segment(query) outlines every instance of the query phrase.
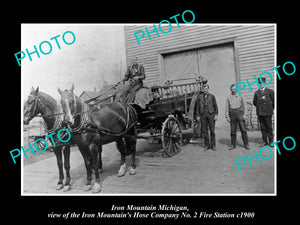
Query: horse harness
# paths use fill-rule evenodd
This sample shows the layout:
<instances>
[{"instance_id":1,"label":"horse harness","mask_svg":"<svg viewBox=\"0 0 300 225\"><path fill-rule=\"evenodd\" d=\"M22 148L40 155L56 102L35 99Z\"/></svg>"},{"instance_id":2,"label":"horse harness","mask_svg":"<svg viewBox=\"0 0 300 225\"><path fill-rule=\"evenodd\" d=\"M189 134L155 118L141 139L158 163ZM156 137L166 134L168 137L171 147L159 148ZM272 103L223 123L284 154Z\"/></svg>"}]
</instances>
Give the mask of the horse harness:
<instances>
[{"instance_id":1,"label":"horse harness","mask_svg":"<svg viewBox=\"0 0 300 225\"><path fill-rule=\"evenodd\" d=\"M40 95L36 95L36 96L31 94L31 95L34 99L34 101L33 110L30 109L29 114L30 112L29 119L30 120L35 117L38 104L40 101L39 96L40 98Z\"/></svg>"},{"instance_id":2,"label":"horse harness","mask_svg":"<svg viewBox=\"0 0 300 225\"><path fill-rule=\"evenodd\" d=\"M31 96L35 99L34 100L33 110L30 110L29 113L30 113L29 118L31 119L35 117L49 117L56 116L54 124L52 128L48 128L45 122L44 123L44 128L47 133L52 133L62 127L61 124L63 120L63 116L64 114L61 110L61 108L59 104L57 104L58 109L59 113L52 114L40 115L36 115L36 111L39 103L42 103L40 99L40 95L33 95Z\"/></svg>"},{"instance_id":3,"label":"horse harness","mask_svg":"<svg viewBox=\"0 0 300 225\"><path fill-rule=\"evenodd\" d=\"M128 130L132 128L136 123L129 124L130 115L134 114L134 119L136 122L137 115L136 110L130 104L126 104L126 127L124 131L120 133L115 133L109 129L102 126L100 127L95 124L91 116L92 111L99 108L95 107L89 107L84 102L82 107L81 112L77 112L77 104L75 95L74 94L75 116L75 121L77 116L80 116L78 126L72 127L68 124L63 124L64 118L64 114L60 105L57 103L58 110L60 112L53 114L39 115L35 115L39 103L42 103L40 99L40 95L34 96L33 94L34 102L33 110L29 110L30 114L29 118L38 117L45 117L56 116L54 124L51 128L47 127L46 123L44 121L44 129L46 133L50 134L63 127L67 127L72 133L80 133L90 131L99 133L99 135L102 133L107 135L116 136L121 136L128 132Z\"/></svg>"},{"instance_id":4,"label":"horse harness","mask_svg":"<svg viewBox=\"0 0 300 225\"><path fill-rule=\"evenodd\" d=\"M104 134L112 136L122 136L128 132L128 130L132 128L137 123L131 123L130 125L130 119L133 119L135 122L137 118L137 114L135 109L130 104L126 104L126 125L124 131L120 133L115 133L111 130L103 126L97 126L93 120L92 114L93 110L96 110L100 108L95 107L89 108L83 102L82 112L78 113L77 114L77 115L81 115L79 124L75 128L71 128L73 133L74 132L86 132L88 131L93 132L97 132L99 135ZM129 117L131 116L132 114L134 118Z\"/></svg>"},{"instance_id":5,"label":"horse harness","mask_svg":"<svg viewBox=\"0 0 300 225\"><path fill-rule=\"evenodd\" d=\"M49 128L44 120L43 124L45 132L48 134L50 134L64 127L63 122L64 114L59 104L57 104L58 112L58 113L42 115L36 115L38 106L40 104L42 104L42 102L40 99L40 95L32 95L32 96L34 99L34 103L33 108L30 109L29 113L29 119L31 119L35 117L50 117L55 116L55 119L54 123L51 128ZM49 146L51 147L52 146L52 142L51 142L48 137L46 140L48 145ZM67 132L61 132L63 133L61 137L63 139L67 134Z\"/></svg>"}]
</instances>

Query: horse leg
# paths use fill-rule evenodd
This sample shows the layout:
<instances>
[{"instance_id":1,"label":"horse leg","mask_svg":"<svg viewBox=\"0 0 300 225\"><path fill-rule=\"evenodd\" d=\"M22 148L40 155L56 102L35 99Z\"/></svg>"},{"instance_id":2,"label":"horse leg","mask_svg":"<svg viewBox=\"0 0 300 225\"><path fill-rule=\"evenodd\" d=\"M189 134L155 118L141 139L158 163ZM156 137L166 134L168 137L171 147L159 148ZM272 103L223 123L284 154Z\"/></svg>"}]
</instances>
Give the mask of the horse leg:
<instances>
[{"instance_id":1,"label":"horse leg","mask_svg":"<svg viewBox=\"0 0 300 225\"><path fill-rule=\"evenodd\" d=\"M71 189L70 186L71 177L70 176L70 146L68 145L66 146L65 146L63 151L64 157L64 166L66 173L66 179L65 184L63 190L64 191L69 191Z\"/></svg>"},{"instance_id":2,"label":"horse leg","mask_svg":"<svg viewBox=\"0 0 300 225\"><path fill-rule=\"evenodd\" d=\"M135 128L131 128L133 129L127 134L132 135L132 137L130 136L126 137L125 140L127 148L131 153L131 159L132 161L131 166L129 172L130 175L135 175L136 173L135 155L136 153L136 145L137 141L135 137L134 138L135 132Z\"/></svg>"},{"instance_id":3,"label":"horse leg","mask_svg":"<svg viewBox=\"0 0 300 225\"><path fill-rule=\"evenodd\" d=\"M87 173L87 180L84 189L84 191L88 191L92 189L91 181L92 179L92 173L91 162L91 158L90 153L88 148L80 145L78 145L79 150L84 160L85 165Z\"/></svg>"},{"instance_id":4,"label":"horse leg","mask_svg":"<svg viewBox=\"0 0 300 225\"><path fill-rule=\"evenodd\" d=\"M126 146L122 138L121 138L116 141L116 143L117 147L121 155L121 163L120 168L118 172L118 177L124 176L126 172L126 165L125 161L126 157Z\"/></svg>"},{"instance_id":5,"label":"horse leg","mask_svg":"<svg viewBox=\"0 0 300 225\"><path fill-rule=\"evenodd\" d=\"M103 171L102 155L102 145L99 145L98 148L99 156L99 160L98 158L99 162L98 160L99 166L98 164L99 172L100 173L104 172Z\"/></svg>"},{"instance_id":6,"label":"horse leg","mask_svg":"<svg viewBox=\"0 0 300 225\"><path fill-rule=\"evenodd\" d=\"M95 174L96 181L92 189L93 194L94 193L97 193L101 191L100 176L98 168L99 166L99 158L98 154L99 154L98 150L98 146L95 144L93 143L89 145L89 148L91 153L92 159L92 163Z\"/></svg>"},{"instance_id":7,"label":"horse leg","mask_svg":"<svg viewBox=\"0 0 300 225\"><path fill-rule=\"evenodd\" d=\"M131 154L132 163L131 165L129 174L131 175L135 175L136 173L136 165L135 161L136 147L136 140L132 140L132 142L130 142Z\"/></svg>"},{"instance_id":8,"label":"horse leg","mask_svg":"<svg viewBox=\"0 0 300 225\"><path fill-rule=\"evenodd\" d=\"M55 147L54 150L54 152L56 156L58 169L59 171L59 180L56 186L56 190L59 190L63 188L63 181L64 177L63 170L62 151L62 147Z\"/></svg>"}]
</instances>

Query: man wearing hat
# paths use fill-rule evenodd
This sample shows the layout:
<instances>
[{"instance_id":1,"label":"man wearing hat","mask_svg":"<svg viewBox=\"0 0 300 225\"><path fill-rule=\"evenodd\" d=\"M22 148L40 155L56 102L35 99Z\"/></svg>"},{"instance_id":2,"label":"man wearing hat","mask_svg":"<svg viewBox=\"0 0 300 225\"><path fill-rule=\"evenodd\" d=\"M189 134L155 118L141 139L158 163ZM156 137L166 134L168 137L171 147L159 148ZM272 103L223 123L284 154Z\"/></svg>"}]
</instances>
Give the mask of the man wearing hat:
<instances>
[{"instance_id":1,"label":"man wearing hat","mask_svg":"<svg viewBox=\"0 0 300 225\"><path fill-rule=\"evenodd\" d=\"M209 85L204 83L203 87L203 91L204 92L199 95L199 110L201 117L201 122L203 127L202 129L204 140L204 151L206 151L211 148L212 150L216 151L215 129L215 121L217 121L218 117L218 108L215 96L213 94L209 93Z\"/></svg>"},{"instance_id":2,"label":"man wearing hat","mask_svg":"<svg viewBox=\"0 0 300 225\"><path fill-rule=\"evenodd\" d=\"M137 57L131 59L131 64L127 69L125 76L125 77L122 81L124 82L129 80L129 84L122 89L121 98L122 100L129 103L133 103L134 101L136 92L143 86L143 81L145 78L145 72L144 68L142 64L137 63Z\"/></svg>"},{"instance_id":3,"label":"man wearing hat","mask_svg":"<svg viewBox=\"0 0 300 225\"><path fill-rule=\"evenodd\" d=\"M274 142L273 137L272 118L274 106L274 91L268 88L266 88L264 84L266 83L266 78L260 78L259 83L260 89L255 92L253 100L253 103L256 108L256 110L261 130L262 134L263 144L262 146L269 145Z\"/></svg>"}]
</instances>

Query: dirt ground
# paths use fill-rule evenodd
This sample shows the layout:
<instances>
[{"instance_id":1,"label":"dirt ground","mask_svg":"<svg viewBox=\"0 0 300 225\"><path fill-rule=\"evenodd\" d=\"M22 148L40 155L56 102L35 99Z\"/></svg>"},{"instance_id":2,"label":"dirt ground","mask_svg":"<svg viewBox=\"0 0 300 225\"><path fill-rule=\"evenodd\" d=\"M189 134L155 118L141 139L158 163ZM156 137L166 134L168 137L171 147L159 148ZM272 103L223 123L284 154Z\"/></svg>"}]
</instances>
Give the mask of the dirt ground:
<instances>
[{"instance_id":1,"label":"dirt ground","mask_svg":"<svg viewBox=\"0 0 300 225\"><path fill-rule=\"evenodd\" d=\"M120 155L114 143L103 146L103 167L104 171L101 175L102 183L102 191L98 194L270 194L274 193L274 157L268 160L252 160L253 167L250 166L248 162L241 166L242 171L239 172L234 160L239 157L246 157L247 153L250 158L254 157L253 151L259 152L261 140L261 133L257 131L248 132L250 146L251 150L246 150L242 145L240 134L238 134L238 143L237 148L231 151L228 150L230 139L229 131L225 130L216 130L217 151L203 151L203 144L188 144L184 146L179 154L169 158L162 157L162 147L158 144L150 144L145 140L139 140L137 146L137 175L131 175L127 172L124 177L117 177L120 161ZM86 180L86 173L84 163L81 155L76 147L71 147L71 190L67 192L63 192L63 190L56 191L55 187L58 180L58 172L55 155L51 152L45 152L33 157L40 158L23 165L23 177L22 186L23 194L56 195L92 195L91 191L83 191L84 184ZM270 153L263 151L262 154L266 159ZM127 159L127 167L130 167L130 156Z\"/></svg>"}]
</instances>

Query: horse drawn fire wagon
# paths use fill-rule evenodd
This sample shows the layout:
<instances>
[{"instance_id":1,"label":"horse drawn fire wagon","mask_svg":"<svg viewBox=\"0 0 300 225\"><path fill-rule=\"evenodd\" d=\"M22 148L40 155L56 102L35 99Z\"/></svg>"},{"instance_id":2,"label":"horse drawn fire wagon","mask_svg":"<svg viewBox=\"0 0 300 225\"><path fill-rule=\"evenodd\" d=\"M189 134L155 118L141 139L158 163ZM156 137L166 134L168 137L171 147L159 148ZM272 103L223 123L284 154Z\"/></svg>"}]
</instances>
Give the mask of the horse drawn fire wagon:
<instances>
[{"instance_id":1,"label":"horse drawn fire wagon","mask_svg":"<svg viewBox=\"0 0 300 225\"><path fill-rule=\"evenodd\" d=\"M51 147L52 137L49 141L49 133L53 134L63 127L68 128L72 135L71 141L67 143L61 143L54 140L56 144L52 146L57 159L57 163L59 171L59 180L56 187L57 191L62 188L66 191L70 190L70 147L75 144L82 154L87 172L87 180L84 190L91 190L92 170L95 172L96 181L93 187L93 192L96 193L101 190L100 177L100 173L102 169L102 146L111 142L116 142L117 148L121 155L121 165L117 176L124 176L126 172L126 155L130 154L132 161L129 171L130 176L136 174L135 154L136 152L136 143L139 138L154 140L161 143L167 156L172 156L176 154L180 151L183 140L183 131L191 131L194 135L199 137L201 132L201 125L198 118L197 98L207 80L199 76L194 82L175 85L169 82L162 86L154 86L150 88L142 87L136 94L134 103L138 103L138 99L144 99L140 96L146 96L147 101L142 101L142 104L129 104L125 102L114 101L115 97L115 94L107 96L98 96L89 100L84 103L79 97L74 94L74 85L68 90L58 90L61 96L60 105L48 94L39 91L39 88L32 90L24 106L24 125L28 124L35 117L40 115L43 119L46 127L44 127L48 137L47 141ZM37 149L45 149L45 146L39 146L45 142L38 142ZM66 173L66 179L64 184L63 162ZM106 104L107 101L113 101L111 104ZM62 159L62 152L64 156L64 163Z\"/></svg>"},{"instance_id":2,"label":"horse drawn fire wagon","mask_svg":"<svg viewBox=\"0 0 300 225\"><path fill-rule=\"evenodd\" d=\"M132 105L136 110L138 118L136 138L143 139L148 139L150 143L161 143L167 156L172 156L177 154L181 150L181 146L183 142L183 133L193 133L194 137L200 138L201 132L201 126L200 121L196 119L199 115L197 104L197 98L207 80L202 77L198 77L192 82L173 85L173 81L168 81L162 86L151 86L145 93L145 87L143 87L142 95L146 93L151 96L147 104L138 104L138 102ZM92 105L98 105L107 100L114 101L114 94L107 97L102 95L89 99L85 103Z\"/></svg>"}]
</instances>

